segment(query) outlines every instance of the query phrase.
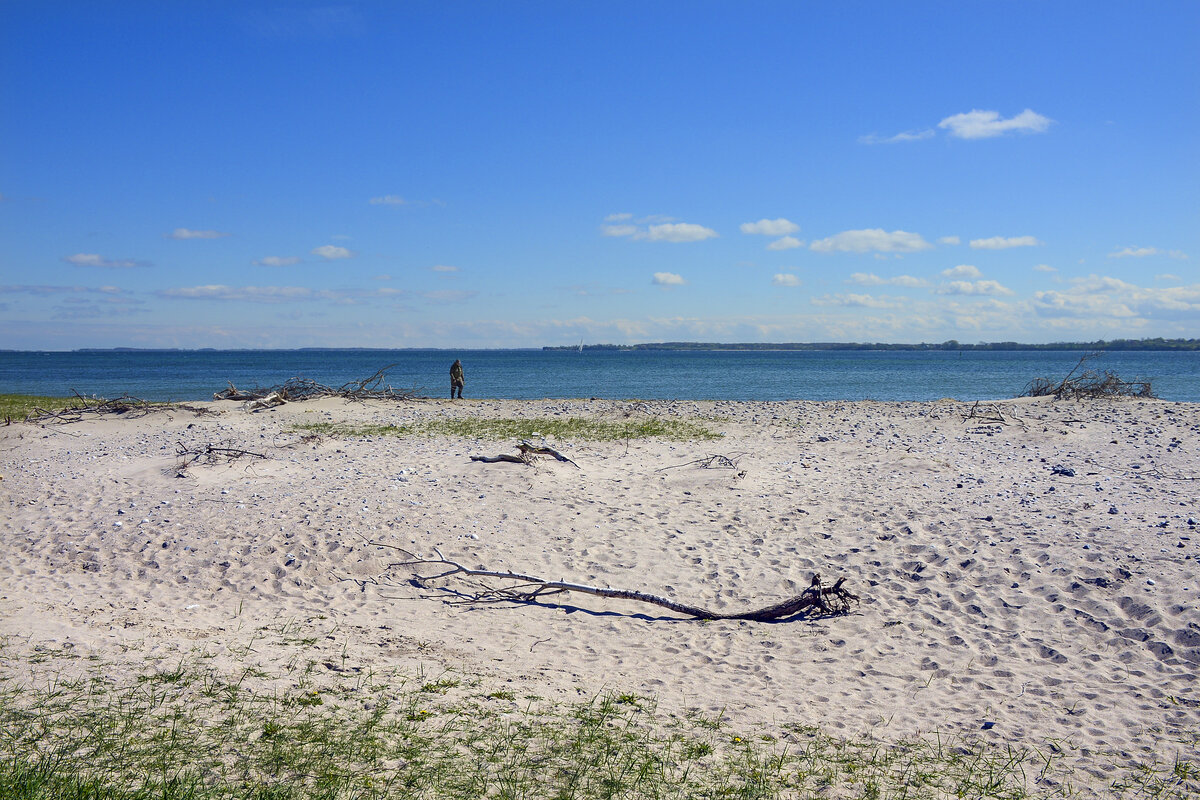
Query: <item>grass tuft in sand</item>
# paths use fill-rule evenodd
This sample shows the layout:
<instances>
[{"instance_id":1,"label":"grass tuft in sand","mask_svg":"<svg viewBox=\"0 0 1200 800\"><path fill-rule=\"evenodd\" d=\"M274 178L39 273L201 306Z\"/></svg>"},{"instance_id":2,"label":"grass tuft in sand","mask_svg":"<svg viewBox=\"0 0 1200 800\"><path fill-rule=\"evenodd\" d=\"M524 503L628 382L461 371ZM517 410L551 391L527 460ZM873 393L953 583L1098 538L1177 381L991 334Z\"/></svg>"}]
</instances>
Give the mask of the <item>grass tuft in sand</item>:
<instances>
[{"instance_id":1,"label":"grass tuft in sand","mask_svg":"<svg viewBox=\"0 0 1200 800\"><path fill-rule=\"evenodd\" d=\"M76 396L67 398L33 395L11 394L0 394L0 419L24 420L28 414L36 409L51 411L74 407L82 404Z\"/></svg>"},{"instance_id":2,"label":"grass tuft in sand","mask_svg":"<svg viewBox=\"0 0 1200 800\"><path fill-rule=\"evenodd\" d=\"M653 418L613 421L596 418L571 417L563 419L548 418L530 419L511 418L489 419L435 419L404 425L359 424L322 422L297 424L294 429L341 438L377 436L452 436L488 440L551 438L563 440L612 441L653 438L681 441L710 440L720 438L720 434L696 421Z\"/></svg>"}]
</instances>

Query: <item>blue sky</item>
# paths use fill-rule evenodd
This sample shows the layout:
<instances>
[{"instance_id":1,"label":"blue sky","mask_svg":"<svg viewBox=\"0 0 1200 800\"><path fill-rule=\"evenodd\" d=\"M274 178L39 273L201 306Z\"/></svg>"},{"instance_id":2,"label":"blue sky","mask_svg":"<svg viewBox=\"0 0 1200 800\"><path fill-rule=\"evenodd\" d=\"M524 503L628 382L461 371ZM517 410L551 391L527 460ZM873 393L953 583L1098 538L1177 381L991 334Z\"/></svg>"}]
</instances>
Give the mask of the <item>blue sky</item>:
<instances>
[{"instance_id":1,"label":"blue sky","mask_svg":"<svg viewBox=\"0 0 1200 800\"><path fill-rule=\"evenodd\" d=\"M504 347L657 341L1051 341L1200 334L1200 2L639 2L120 3L0 0L0 347L22 349L97 347Z\"/></svg>"}]
</instances>

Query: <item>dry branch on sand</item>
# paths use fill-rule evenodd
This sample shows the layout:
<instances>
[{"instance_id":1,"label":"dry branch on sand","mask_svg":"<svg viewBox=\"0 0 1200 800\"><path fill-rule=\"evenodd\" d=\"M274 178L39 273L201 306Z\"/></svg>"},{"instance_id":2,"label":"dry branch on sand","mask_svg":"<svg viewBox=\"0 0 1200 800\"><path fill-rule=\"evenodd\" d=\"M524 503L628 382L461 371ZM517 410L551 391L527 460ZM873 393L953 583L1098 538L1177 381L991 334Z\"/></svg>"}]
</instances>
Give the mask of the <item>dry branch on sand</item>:
<instances>
[{"instance_id":1,"label":"dry branch on sand","mask_svg":"<svg viewBox=\"0 0 1200 800\"><path fill-rule=\"evenodd\" d=\"M672 465L660 468L655 471L663 471L691 466L695 465L704 469L737 469L739 460L745 453L736 453L731 455L719 454L713 454L678 465Z\"/></svg>"},{"instance_id":2,"label":"dry branch on sand","mask_svg":"<svg viewBox=\"0 0 1200 800\"><path fill-rule=\"evenodd\" d=\"M393 364L385 367L365 379L349 382L339 387L331 387L306 378L294 377L282 384L268 388L239 389L230 381L227 389L214 393L213 400L235 400L250 401L248 407L252 409L275 406L286 402L314 400L329 397L339 397L352 401L375 400L409 400L416 396L416 390L398 390L384 383L386 371L397 365Z\"/></svg>"},{"instance_id":3,"label":"dry branch on sand","mask_svg":"<svg viewBox=\"0 0 1200 800\"><path fill-rule=\"evenodd\" d=\"M1154 398L1150 380L1125 381L1109 370L1099 372L1088 370L1076 374L1086 361L1101 356L1103 352L1092 352L1084 355L1070 372L1060 381L1044 378L1036 378L1028 384L1021 396L1036 397L1052 396L1056 399L1083 399L1127 397Z\"/></svg>"},{"instance_id":4,"label":"dry branch on sand","mask_svg":"<svg viewBox=\"0 0 1200 800\"><path fill-rule=\"evenodd\" d=\"M127 395L113 399L86 397L74 391L78 404L65 408L53 411L37 408L32 409L26 417L26 422L41 423L75 423L87 418L111 414L134 418L142 417L155 412L186 411L198 416L213 415L217 413L210 408L177 403L147 401Z\"/></svg>"},{"instance_id":5,"label":"dry branch on sand","mask_svg":"<svg viewBox=\"0 0 1200 800\"><path fill-rule=\"evenodd\" d=\"M499 454L495 456L470 456L470 460L485 463L495 463L502 462L532 465L537 461L537 456L546 455L553 457L558 461L572 464L578 468L578 464L558 451L543 445L536 445L527 441L523 441L517 445L518 454Z\"/></svg>"},{"instance_id":6,"label":"dry branch on sand","mask_svg":"<svg viewBox=\"0 0 1200 800\"><path fill-rule=\"evenodd\" d=\"M1027 424L1010 412L1007 416L1001 407L993 402L985 404L976 400L967 413L962 414L963 423L975 423L976 427L968 429L968 433L978 433L989 434L996 433L1002 430L1001 426L1014 423L1027 430Z\"/></svg>"},{"instance_id":7,"label":"dry branch on sand","mask_svg":"<svg viewBox=\"0 0 1200 800\"><path fill-rule=\"evenodd\" d=\"M612 599L627 600L651 604L697 619L712 620L780 621L800 617L846 615L857 604L860 598L844 588L845 576L829 586L823 584L819 574L814 574L810 586L800 594L776 604L753 610L734 613L721 613L644 592L593 586L565 581L556 581L509 571L502 572L483 568L471 568L447 558L435 548L436 558L419 558L403 548L371 540L370 544L399 551L409 558L386 565L388 569L411 569L414 581L424 589L432 582L456 576L499 581L501 585L468 582L470 590L444 589L453 598L446 601L452 604L473 605L495 603L535 603L549 595L572 592ZM389 584L389 580L376 578L366 580L352 579L365 589L366 584ZM444 570L429 576L418 571L428 566L440 567Z\"/></svg>"},{"instance_id":8,"label":"dry branch on sand","mask_svg":"<svg viewBox=\"0 0 1200 800\"><path fill-rule=\"evenodd\" d=\"M207 444L199 447L188 447L177 441L176 454L181 460L175 469L180 470L185 469L192 464L203 461L211 463L223 461L230 461L244 457L267 459L267 455L231 446Z\"/></svg>"}]
</instances>

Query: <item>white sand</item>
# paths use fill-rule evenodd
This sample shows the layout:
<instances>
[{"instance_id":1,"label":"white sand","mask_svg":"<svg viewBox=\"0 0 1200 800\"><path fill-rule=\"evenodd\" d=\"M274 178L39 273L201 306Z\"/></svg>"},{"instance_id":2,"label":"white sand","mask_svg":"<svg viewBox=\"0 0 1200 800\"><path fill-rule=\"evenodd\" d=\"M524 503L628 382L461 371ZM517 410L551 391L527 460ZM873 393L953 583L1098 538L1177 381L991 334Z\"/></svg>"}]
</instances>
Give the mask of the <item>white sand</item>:
<instances>
[{"instance_id":1,"label":"white sand","mask_svg":"<svg viewBox=\"0 0 1200 800\"><path fill-rule=\"evenodd\" d=\"M220 416L167 415L0 429L0 631L9 649L71 647L117 669L143 670L145 659L203 650L220 664L267 627L294 620L318 663L471 672L564 699L607 688L657 695L662 710L720 712L747 729L797 723L838 735L894 740L932 732L1004 744L1059 748L1102 788L1106 773L1135 761L1196 759L1200 732L1200 535L1200 405L1150 401L1004 401L1005 425L963 419L972 406L959 403L623 403L603 401L429 401L366 405L327 400L249 414L236 402L213 403ZM656 593L725 611L772 603L801 591L816 570L829 582L842 576L863 601L853 616L772 624L682 619L653 606L572 595L537 606L455 606L423 597L404 572L389 590L344 579L376 576L396 554L363 543L373 539L494 568ZM437 416L705 417L725 437L716 442L550 442L579 463L482 464L468 456L512 452L516 441L379 437L300 443L288 426L305 421L398 423ZM190 466L178 478L176 445L240 447L270 457ZM681 466L712 454L738 455L737 470Z\"/></svg>"}]
</instances>

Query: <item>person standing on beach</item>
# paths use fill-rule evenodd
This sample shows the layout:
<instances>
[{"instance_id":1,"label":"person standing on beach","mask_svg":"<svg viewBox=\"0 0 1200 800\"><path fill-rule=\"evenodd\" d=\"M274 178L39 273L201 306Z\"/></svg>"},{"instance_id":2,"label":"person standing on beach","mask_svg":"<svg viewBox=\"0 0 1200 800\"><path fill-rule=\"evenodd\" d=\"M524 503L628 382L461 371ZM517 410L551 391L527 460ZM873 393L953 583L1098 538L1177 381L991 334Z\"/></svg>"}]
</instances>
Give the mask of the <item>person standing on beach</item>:
<instances>
[{"instance_id":1,"label":"person standing on beach","mask_svg":"<svg viewBox=\"0 0 1200 800\"><path fill-rule=\"evenodd\" d=\"M460 360L456 359L450 369L451 388L450 395L450 399L455 399L456 390L458 399L462 399L462 392L465 381L463 368Z\"/></svg>"}]
</instances>

